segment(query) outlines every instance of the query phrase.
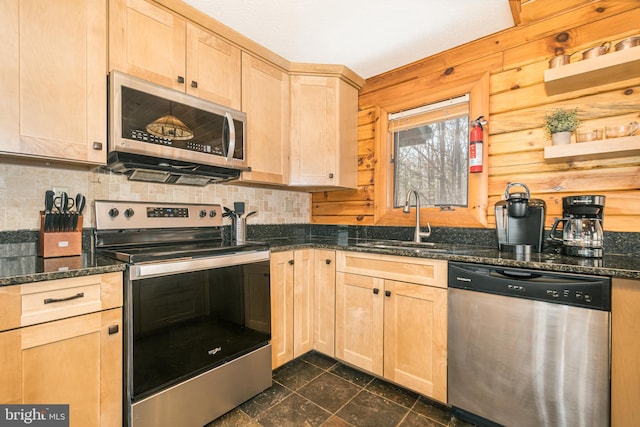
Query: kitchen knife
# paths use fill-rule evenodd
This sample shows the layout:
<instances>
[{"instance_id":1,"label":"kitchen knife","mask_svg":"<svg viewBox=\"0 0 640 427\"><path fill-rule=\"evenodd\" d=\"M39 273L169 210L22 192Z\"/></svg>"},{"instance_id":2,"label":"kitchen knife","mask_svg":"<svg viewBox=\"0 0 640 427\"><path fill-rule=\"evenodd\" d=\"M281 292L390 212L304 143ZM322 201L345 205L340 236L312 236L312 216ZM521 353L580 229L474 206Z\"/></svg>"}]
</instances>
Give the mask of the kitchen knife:
<instances>
[{"instance_id":1,"label":"kitchen knife","mask_svg":"<svg viewBox=\"0 0 640 427\"><path fill-rule=\"evenodd\" d=\"M76 196L76 208L79 215L82 215L84 209L86 204L86 198L84 195L80 194L80 199L78 202L78 196Z\"/></svg>"},{"instance_id":2,"label":"kitchen knife","mask_svg":"<svg viewBox=\"0 0 640 427\"><path fill-rule=\"evenodd\" d=\"M78 192L75 199L75 211L71 215L71 231L76 231L78 225L79 217L82 213L86 202L85 196Z\"/></svg>"},{"instance_id":3,"label":"kitchen knife","mask_svg":"<svg viewBox=\"0 0 640 427\"><path fill-rule=\"evenodd\" d=\"M60 231L68 231L69 224L68 221L68 216L69 218L68 211L69 213L68 204L69 200L67 192L62 192L60 198L60 208L62 212L61 218Z\"/></svg>"},{"instance_id":4,"label":"kitchen knife","mask_svg":"<svg viewBox=\"0 0 640 427\"><path fill-rule=\"evenodd\" d=\"M52 211L54 204L54 199L55 193L48 189L45 193L45 203L44 232L50 232L52 227Z\"/></svg>"}]
</instances>

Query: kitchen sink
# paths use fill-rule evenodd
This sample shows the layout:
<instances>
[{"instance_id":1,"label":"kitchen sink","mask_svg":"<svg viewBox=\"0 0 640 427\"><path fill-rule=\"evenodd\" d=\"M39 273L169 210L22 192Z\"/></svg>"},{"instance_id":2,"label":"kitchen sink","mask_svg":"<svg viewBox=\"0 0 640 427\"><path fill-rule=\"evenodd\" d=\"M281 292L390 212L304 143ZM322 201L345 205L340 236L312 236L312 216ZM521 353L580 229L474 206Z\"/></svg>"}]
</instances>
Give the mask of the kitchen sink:
<instances>
[{"instance_id":1,"label":"kitchen sink","mask_svg":"<svg viewBox=\"0 0 640 427\"><path fill-rule=\"evenodd\" d=\"M421 252L442 253L452 252L452 248L448 245L437 244L432 242L424 242L394 241L372 241L370 242L357 243L356 246L380 249L391 249L414 250Z\"/></svg>"}]
</instances>

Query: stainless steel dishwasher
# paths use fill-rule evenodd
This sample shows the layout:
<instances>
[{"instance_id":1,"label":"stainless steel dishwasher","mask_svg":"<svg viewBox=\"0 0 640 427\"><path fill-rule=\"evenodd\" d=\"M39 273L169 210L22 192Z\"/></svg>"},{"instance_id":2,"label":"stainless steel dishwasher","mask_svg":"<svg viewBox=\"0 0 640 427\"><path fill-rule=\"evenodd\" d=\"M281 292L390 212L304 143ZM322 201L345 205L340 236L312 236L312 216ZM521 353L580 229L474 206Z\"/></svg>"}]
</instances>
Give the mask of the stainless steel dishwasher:
<instances>
[{"instance_id":1,"label":"stainless steel dishwasher","mask_svg":"<svg viewBox=\"0 0 640 427\"><path fill-rule=\"evenodd\" d=\"M448 321L448 402L456 416L480 426L551 426L555 427L610 426L610 279L605 277L555 273L524 269L451 262L449 266Z\"/></svg>"}]
</instances>

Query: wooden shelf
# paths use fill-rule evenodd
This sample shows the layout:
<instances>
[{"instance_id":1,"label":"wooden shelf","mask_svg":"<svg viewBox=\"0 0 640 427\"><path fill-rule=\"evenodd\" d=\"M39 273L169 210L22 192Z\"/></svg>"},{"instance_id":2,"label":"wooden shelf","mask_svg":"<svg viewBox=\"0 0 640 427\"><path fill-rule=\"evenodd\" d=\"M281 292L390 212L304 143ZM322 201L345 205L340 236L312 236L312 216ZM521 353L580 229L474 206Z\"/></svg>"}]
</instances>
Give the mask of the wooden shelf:
<instances>
[{"instance_id":1,"label":"wooden shelf","mask_svg":"<svg viewBox=\"0 0 640 427\"><path fill-rule=\"evenodd\" d=\"M545 70L544 79L547 95L554 95L632 78L640 73L640 46L623 50L611 52L607 54L558 67Z\"/></svg>"},{"instance_id":2,"label":"wooden shelf","mask_svg":"<svg viewBox=\"0 0 640 427\"><path fill-rule=\"evenodd\" d=\"M544 158L547 160L565 161L570 160L588 160L627 156L640 155L640 136L629 136L631 137L614 138L588 142L573 143L564 145L548 146L544 148Z\"/></svg>"}]
</instances>

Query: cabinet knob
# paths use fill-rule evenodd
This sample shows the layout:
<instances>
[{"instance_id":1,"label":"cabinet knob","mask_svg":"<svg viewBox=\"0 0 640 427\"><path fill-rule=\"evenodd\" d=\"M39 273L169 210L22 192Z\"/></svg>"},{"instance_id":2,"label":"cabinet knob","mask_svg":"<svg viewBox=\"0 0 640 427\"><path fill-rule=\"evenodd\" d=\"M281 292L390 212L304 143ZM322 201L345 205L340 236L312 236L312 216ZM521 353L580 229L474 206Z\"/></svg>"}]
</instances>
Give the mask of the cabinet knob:
<instances>
[{"instance_id":1,"label":"cabinet knob","mask_svg":"<svg viewBox=\"0 0 640 427\"><path fill-rule=\"evenodd\" d=\"M110 335L115 334L119 332L119 327L117 324L108 327L108 334Z\"/></svg>"},{"instance_id":2,"label":"cabinet knob","mask_svg":"<svg viewBox=\"0 0 640 427\"><path fill-rule=\"evenodd\" d=\"M331 259L326 259L325 262L328 266L329 265L331 264Z\"/></svg>"},{"instance_id":3,"label":"cabinet knob","mask_svg":"<svg viewBox=\"0 0 640 427\"><path fill-rule=\"evenodd\" d=\"M192 81L191 83L191 87L193 88L197 88L198 87L198 83L196 81Z\"/></svg>"},{"instance_id":4,"label":"cabinet knob","mask_svg":"<svg viewBox=\"0 0 640 427\"><path fill-rule=\"evenodd\" d=\"M328 177L331 179L335 178L334 177L334 174L333 173L329 173Z\"/></svg>"},{"instance_id":5,"label":"cabinet knob","mask_svg":"<svg viewBox=\"0 0 640 427\"><path fill-rule=\"evenodd\" d=\"M99 151L103 149L103 145L102 142L93 142L93 149Z\"/></svg>"},{"instance_id":6,"label":"cabinet knob","mask_svg":"<svg viewBox=\"0 0 640 427\"><path fill-rule=\"evenodd\" d=\"M178 76L177 78L177 82L181 84L185 82L185 80L183 76Z\"/></svg>"},{"instance_id":7,"label":"cabinet knob","mask_svg":"<svg viewBox=\"0 0 640 427\"><path fill-rule=\"evenodd\" d=\"M294 260L290 260L287 262L291 265L294 265Z\"/></svg>"},{"instance_id":8,"label":"cabinet knob","mask_svg":"<svg viewBox=\"0 0 640 427\"><path fill-rule=\"evenodd\" d=\"M377 288L373 288L373 293L377 295L378 293L379 295L379 289Z\"/></svg>"},{"instance_id":9,"label":"cabinet knob","mask_svg":"<svg viewBox=\"0 0 640 427\"><path fill-rule=\"evenodd\" d=\"M388 297L392 296L391 295L391 291L387 290L385 292L385 296Z\"/></svg>"}]
</instances>

